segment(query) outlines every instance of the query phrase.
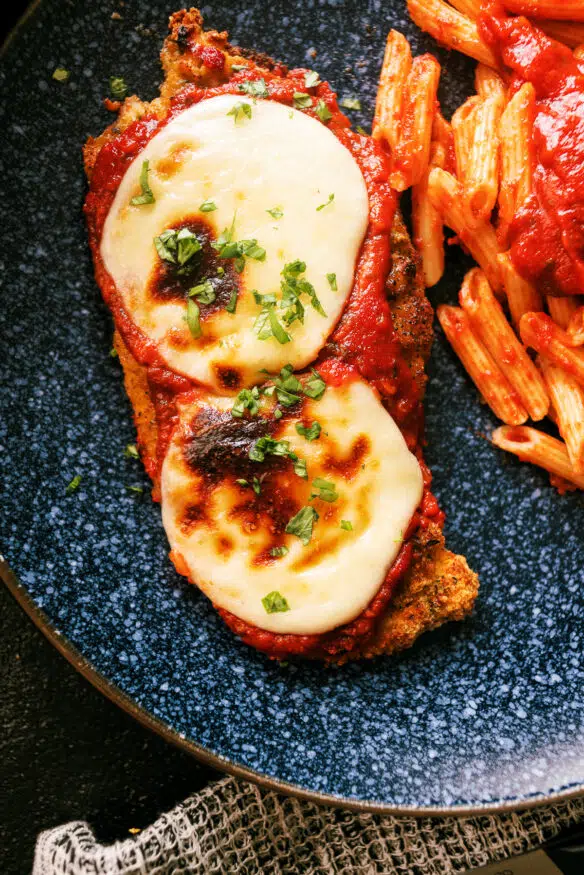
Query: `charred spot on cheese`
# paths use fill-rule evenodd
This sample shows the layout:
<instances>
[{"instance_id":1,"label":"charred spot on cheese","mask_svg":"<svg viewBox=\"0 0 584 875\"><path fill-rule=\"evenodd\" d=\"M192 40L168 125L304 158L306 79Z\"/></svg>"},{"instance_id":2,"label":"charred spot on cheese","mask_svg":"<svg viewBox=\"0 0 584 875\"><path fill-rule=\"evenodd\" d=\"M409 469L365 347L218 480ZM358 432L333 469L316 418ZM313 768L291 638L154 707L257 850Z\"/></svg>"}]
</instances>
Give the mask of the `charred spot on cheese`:
<instances>
[{"instance_id":1,"label":"charred spot on cheese","mask_svg":"<svg viewBox=\"0 0 584 875\"><path fill-rule=\"evenodd\" d=\"M173 371L223 394L256 384L262 367L275 374L289 361L297 371L314 361L336 325L352 289L355 267L369 220L369 204L366 185L357 160L335 135L315 118L268 98L257 99L253 94L216 94L184 109L165 122L130 163L119 186L103 227L99 251L124 309L137 328L155 345L161 360ZM170 258L161 258L154 241L173 228L194 233L201 247L179 270ZM193 285L210 280L216 293L213 302L198 304L201 331L192 332L185 323L187 296ZM146 161L155 201L139 210L128 205L139 187L140 171ZM231 229L239 251L229 256L212 248L226 229ZM253 109L251 118L236 126L228 113L238 101ZM283 267L304 264L303 276L295 276L284 293L281 288ZM335 272L337 289L333 291L326 275ZM201 212L199 206L211 201L217 209ZM278 206L277 222L269 211ZM316 211L325 200L327 210ZM293 113L294 125L289 124L288 114Z\"/></svg>"},{"instance_id":2,"label":"charred spot on cheese","mask_svg":"<svg viewBox=\"0 0 584 875\"><path fill-rule=\"evenodd\" d=\"M147 288L147 293L156 301L185 300L193 288L207 280L211 282L214 295L214 300L201 306L201 318L227 307L234 290L239 291L239 279L231 261L221 258L211 244L216 240L216 235L210 223L202 216L185 218L168 229L178 232L185 229L195 236L201 248L181 267L160 258L155 264Z\"/></svg>"},{"instance_id":3,"label":"charred spot on cheese","mask_svg":"<svg viewBox=\"0 0 584 875\"><path fill-rule=\"evenodd\" d=\"M163 464L161 479L163 520L172 549L183 556L191 577L217 606L258 627L279 633L314 634L331 630L357 617L375 596L398 553L407 528L421 500L423 485L421 470L392 417L387 413L374 389L351 372L342 380L328 384L316 399L303 393L300 401L287 408L280 408L273 383L258 388L258 408L253 416L246 408L240 416L232 416L233 398L204 393L179 407L179 420ZM291 609L267 614L261 603L267 593L278 591ZM187 527L181 524L189 507L201 507L208 518ZM302 435L303 424L318 421L322 427L318 440L309 441ZM306 463L307 479L295 473L294 457ZM232 539L233 552L223 550L219 538ZM310 374L298 374L298 380L303 387Z\"/></svg>"}]
</instances>

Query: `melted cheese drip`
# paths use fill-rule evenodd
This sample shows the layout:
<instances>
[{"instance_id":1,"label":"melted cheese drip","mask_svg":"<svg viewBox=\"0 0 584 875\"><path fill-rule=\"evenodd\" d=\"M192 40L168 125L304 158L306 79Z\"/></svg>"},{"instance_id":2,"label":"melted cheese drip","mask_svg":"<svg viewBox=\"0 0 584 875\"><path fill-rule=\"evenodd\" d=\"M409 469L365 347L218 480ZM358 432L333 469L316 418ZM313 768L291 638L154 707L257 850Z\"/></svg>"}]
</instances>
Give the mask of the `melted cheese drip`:
<instances>
[{"instance_id":1,"label":"melted cheese drip","mask_svg":"<svg viewBox=\"0 0 584 875\"><path fill-rule=\"evenodd\" d=\"M102 259L135 323L155 342L170 368L220 391L225 391L217 377L217 367L235 369L240 372L239 386L254 384L262 367L274 373L290 361L296 370L314 360L338 319L352 287L355 264L368 222L368 196L362 175L352 155L323 124L300 112L269 100L250 101L242 96L222 95L201 102L172 119L148 144L129 167L121 183L105 223L101 246ZM146 293L147 283L159 260L152 239L187 217L199 216L209 222L217 237L231 222L236 214L234 240L256 238L267 254L264 262L246 259L236 314L220 310L202 320L203 337L194 341L184 320L185 301L159 301ZM293 341L282 345L273 337L260 341L252 326L260 310L250 291L279 293L283 265L298 259L306 262L306 279L312 283L327 315L322 317L305 299L305 323L296 322L288 329ZM140 193L139 178L144 160L149 160L149 182L156 199L152 205L130 206L131 198ZM252 117L227 115L235 103L249 103ZM199 213L199 206L209 198L218 206L214 212ZM332 291L325 275L335 272L338 291ZM266 211L279 206L284 216L276 220ZM335 199L322 210L316 209L333 195Z\"/></svg>"},{"instance_id":2,"label":"melted cheese drip","mask_svg":"<svg viewBox=\"0 0 584 875\"><path fill-rule=\"evenodd\" d=\"M331 504L318 499L311 502L320 515L307 547L294 535L284 535L282 541L290 550L285 556L258 564L253 560L272 543L269 525L245 526L232 509L254 499L250 488L246 496L234 480L241 474L225 474L209 493L203 491L201 476L184 462L183 450L197 406L182 408L180 425L173 438L162 469L162 519L172 548L183 556L191 578L216 605L261 628L275 632L303 634L322 633L352 620L363 611L380 587L401 546L403 535L422 497L422 475L416 458L409 452L401 432L372 389L361 381L327 389L321 400L305 402L301 418L305 422L319 421L322 427L321 438L310 442L298 435L294 426L299 419L285 420L276 437L288 440L293 450L308 463L308 483L290 472L278 482L301 505L307 505L313 478L320 477L335 483L339 498ZM274 590L282 594L291 608L287 612L267 614L261 599ZM200 497L207 520L181 525L187 509ZM207 398L204 404L229 412L232 401L223 397ZM348 463L359 441L365 442L366 452L353 467ZM353 531L341 529L340 520L351 521ZM262 474L262 463L257 463L258 476ZM331 458L341 464L331 467Z\"/></svg>"}]
</instances>

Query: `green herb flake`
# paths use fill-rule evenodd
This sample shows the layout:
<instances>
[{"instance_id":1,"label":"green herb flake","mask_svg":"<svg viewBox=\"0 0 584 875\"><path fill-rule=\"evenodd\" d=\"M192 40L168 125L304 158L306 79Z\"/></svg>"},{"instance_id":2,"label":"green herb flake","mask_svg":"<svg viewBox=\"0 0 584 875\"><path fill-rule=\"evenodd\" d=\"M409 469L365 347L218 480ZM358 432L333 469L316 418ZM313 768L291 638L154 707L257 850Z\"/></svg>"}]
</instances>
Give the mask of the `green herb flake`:
<instances>
[{"instance_id":1,"label":"green herb flake","mask_svg":"<svg viewBox=\"0 0 584 875\"><path fill-rule=\"evenodd\" d=\"M321 122L325 124L332 119L332 114L323 99L319 99L317 103L316 108L316 113Z\"/></svg>"},{"instance_id":2,"label":"green herb flake","mask_svg":"<svg viewBox=\"0 0 584 875\"><path fill-rule=\"evenodd\" d=\"M368 132L361 126L359 125L357 126L356 127L356 131L360 134L364 136L369 136Z\"/></svg>"},{"instance_id":3,"label":"green herb flake","mask_svg":"<svg viewBox=\"0 0 584 875\"><path fill-rule=\"evenodd\" d=\"M337 291L338 289L337 282L336 273L327 273L326 276L327 280L332 291Z\"/></svg>"},{"instance_id":4,"label":"green herb flake","mask_svg":"<svg viewBox=\"0 0 584 875\"><path fill-rule=\"evenodd\" d=\"M271 455L287 457L290 453L290 446L289 441L285 440L278 441L268 436L265 436L258 439L249 452L249 457L251 461L264 462L267 454Z\"/></svg>"},{"instance_id":5,"label":"green herb flake","mask_svg":"<svg viewBox=\"0 0 584 875\"><path fill-rule=\"evenodd\" d=\"M199 339L202 335L202 331L200 321L200 309L197 303L192 298L188 298L187 303L186 321L190 332L193 339Z\"/></svg>"},{"instance_id":6,"label":"green herb flake","mask_svg":"<svg viewBox=\"0 0 584 875\"><path fill-rule=\"evenodd\" d=\"M109 357L113 359L115 359L119 357L117 350L113 347L112 347L109 352Z\"/></svg>"},{"instance_id":7,"label":"green herb flake","mask_svg":"<svg viewBox=\"0 0 584 875\"><path fill-rule=\"evenodd\" d=\"M267 614L285 612L289 611L290 607L286 599L277 591L272 591L263 598L262 599L262 604Z\"/></svg>"},{"instance_id":8,"label":"green herb flake","mask_svg":"<svg viewBox=\"0 0 584 875\"><path fill-rule=\"evenodd\" d=\"M225 308L227 312L233 314L236 312L237 302L237 289L233 289L229 300Z\"/></svg>"},{"instance_id":9,"label":"green herb flake","mask_svg":"<svg viewBox=\"0 0 584 875\"><path fill-rule=\"evenodd\" d=\"M308 475L306 461L297 457L296 454L291 454L290 456L293 462L293 469L295 474L299 477L306 480L308 479Z\"/></svg>"},{"instance_id":10,"label":"green herb flake","mask_svg":"<svg viewBox=\"0 0 584 875\"><path fill-rule=\"evenodd\" d=\"M142 494L144 491L143 487L131 485L126 485L125 488L129 491L133 492L137 494Z\"/></svg>"},{"instance_id":11,"label":"green herb flake","mask_svg":"<svg viewBox=\"0 0 584 875\"><path fill-rule=\"evenodd\" d=\"M316 208L316 211L320 211L327 207L328 206L333 202L335 197L334 193L330 193L327 201Z\"/></svg>"},{"instance_id":12,"label":"green herb flake","mask_svg":"<svg viewBox=\"0 0 584 875\"><path fill-rule=\"evenodd\" d=\"M190 260L202 249L201 244L197 236L187 228L183 228L178 231L174 229L168 229L164 231L157 237L153 241L160 259L177 267L177 274L185 274L191 269Z\"/></svg>"},{"instance_id":13,"label":"green herb flake","mask_svg":"<svg viewBox=\"0 0 584 875\"><path fill-rule=\"evenodd\" d=\"M247 69L247 65L245 64L232 64L231 66L231 70L235 72L239 72L245 69Z\"/></svg>"},{"instance_id":14,"label":"green herb flake","mask_svg":"<svg viewBox=\"0 0 584 875\"><path fill-rule=\"evenodd\" d=\"M277 220L283 217L284 213L280 207L274 207L274 208L266 210L273 218Z\"/></svg>"},{"instance_id":15,"label":"green herb flake","mask_svg":"<svg viewBox=\"0 0 584 875\"><path fill-rule=\"evenodd\" d=\"M361 110L361 104L360 100L356 97L347 95L341 99L340 104L341 107L352 110Z\"/></svg>"},{"instance_id":16,"label":"green herb flake","mask_svg":"<svg viewBox=\"0 0 584 875\"><path fill-rule=\"evenodd\" d=\"M196 297L199 304L209 304L215 302L216 296L212 282L207 278L204 282L193 287L188 292L188 297Z\"/></svg>"},{"instance_id":17,"label":"green herb flake","mask_svg":"<svg viewBox=\"0 0 584 875\"><path fill-rule=\"evenodd\" d=\"M109 83L110 93L113 99L117 101L123 101L128 93L128 88L123 78L121 77L109 77Z\"/></svg>"},{"instance_id":18,"label":"green herb flake","mask_svg":"<svg viewBox=\"0 0 584 875\"><path fill-rule=\"evenodd\" d=\"M138 460L140 459L139 451L138 450L136 444L128 444L124 451L124 455L126 458L130 458Z\"/></svg>"},{"instance_id":19,"label":"green herb flake","mask_svg":"<svg viewBox=\"0 0 584 875\"><path fill-rule=\"evenodd\" d=\"M145 159L142 164L139 180L142 193L141 195L133 197L130 201L130 205L134 206L151 204L155 202L155 198L149 184L149 161Z\"/></svg>"},{"instance_id":20,"label":"green herb flake","mask_svg":"<svg viewBox=\"0 0 584 875\"><path fill-rule=\"evenodd\" d=\"M81 483L82 477L80 474L76 474L67 486L66 489L66 494L69 495L76 491Z\"/></svg>"},{"instance_id":21,"label":"green herb flake","mask_svg":"<svg viewBox=\"0 0 584 875\"><path fill-rule=\"evenodd\" d=\"M270 555L275 558L282 557L289 553L289 549L286 545L283 545L272 548L270 551Z\"/></svg>"},{"instance_id":22,"label":"green herb flake","mask_svg":"<svg viewBox=\"0 0 584 875\"><path fill-rule=\"evenodd\" d=\"M270 96L264 79L262 78L256 80L240 83L238 83L238 90L249 95L255 99L260 98L266 98Z\"/></svg>"},{"instance_id":23,"label":"green herb flake","mask_svg":"<svg viewBox=\"0 0 584 875\"><path fill-rule=\"evenodd\" d=\"M235 104L227 114L227 116L234 116L234 123L237 124L239 120L245 117L251 120L252 116L252 108L250 104L245 102L239 102Z\"/></svg>"},{"instance_id":24,"label":"green herb flake","mask_svg":"<svg viewBox=\"0 0 584 875\"><path fill-rule=\"evenodd\" d=\"M312 369L312 376L303 384L303 393L314 400L319 400L325 392L326 384L318 372L314 369Z\"/></svg>"},{"instance_id":25,"label":"green herb flake","mask_svg":"<svg viewBox=\"0 0 584 875\"><path fill-rule=\"evenodd\" d=\"M327 502L332 503L338 499L338 494L334 483L321 478L315 478L312 483L312 491L309 499L318 498Z\"/></svg>"},{"instance_id":26,"label":"green herb flake","mask_svg":"<svg viewBox=\"0 0 584 875\"><path fill-rule=\"evenodd\" d=\"M319 520L319 513L311 506L304 506L295 516L291 518L286 527L285 533L294 535L300 539L304 546L308 545L312 537L314 524Z\"/></svg>"},{"instance_id":27,"label":"green herb flake","mask_svg":"<svg viewBox=\"0 0 584 875\"><path fill-rule=\"evenodd\" d=\"M70 77L70 72L66 69L62 67L58 67L53 71L52 77L55 81L62 82L66 82Z\"/></svg>"},{"instance_id":28,"label":"green herb flake","mask_svg":"<svg viewBox=\"0 0 584 875\"><path fill-rule=\"evenodd\" d=\"M214 201L210 199L206 199L199 207L200 212L211 212L217 210L217 207Z\"/></svg>"},{"instance_id":29,"label":"green herb flake","mask_svg":"<svg viewBox=\"0 0 584 875\"><path fill-rule=\"evenodd\" d=\"M256 495L260 495L261 491L261 484L259 479L255 476L253 477L252 488L253 490Z\"/></svg>"},{"instance_id":30,"label":"green herb flake","mask_svg":"<svg viewBox=\"0 0 584 875\"><path fill-rule=\"evenodd\" d=\"M353 526L351 522L347 520L341 520L340 523L340 528L347 531L351 531L353 530Z\"/></svg>"},{"instance_id":31,"label":"green herb flake","mask_svg":"<svg viewBox=\"0 0 584 875\"><path fill-rule=\"evenodd\" d=\"M313 103L313 98L309 94L301 92L294 92L293 97L294 107L297 109L305 109L311 107Z\"/></svg>"},{"instance_id":32,"label":"green herb flake","mask_svg":"<svg viewBox=\"0 0 584 875\"><path fill-rule=\"evenodd\" d=\"M304 437L310 442L316 440L320 437L321 431L321 425L317 421L313 421L313 423L308 427L304 426L297 422L295 427L298 434Z\"/></svg>"},{"instance_id":33,"label":"green herb flake","mask_svg":"<svg viewBox=\"0 0 584 875\"><path fill-rule=\"evenodd\" d=\"M307 88L311 88L315 87L320 83L320 79L319 74L315 71L310 71L304 74L305 85Z\"/></svg>"},{"instance_id":34,"label":"green herb flake","mask_svg":"<svg viewBox=\"0 0 584 875\"><path fill-rule=\"evenodd\" d=\"M274 411L274 418L277 420L281 419L283 414L282 415L282 411L280 409L276 408Z\"/></svg>"},{"instance_id":35,"label":"green herb flake","mask_svg":"<svg viewBox=\"0 0 584 875\"><path fill-rule=\"evenodd\" d=\"M243 417L245 410L248 410L251 416L256 416L259 412L259 408L260 393L258 387L255 386L251 389L244 389L239 392L231 411L233 418L239 418Z\"/></svg>"}]
</instances>

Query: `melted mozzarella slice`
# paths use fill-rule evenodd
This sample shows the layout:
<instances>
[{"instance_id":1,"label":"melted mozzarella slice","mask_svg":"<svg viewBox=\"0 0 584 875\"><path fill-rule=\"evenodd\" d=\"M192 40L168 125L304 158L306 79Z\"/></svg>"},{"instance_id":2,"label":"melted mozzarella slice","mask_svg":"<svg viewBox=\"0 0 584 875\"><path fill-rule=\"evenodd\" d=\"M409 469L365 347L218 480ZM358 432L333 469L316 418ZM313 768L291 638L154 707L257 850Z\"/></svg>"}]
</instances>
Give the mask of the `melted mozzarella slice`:
<instances>
[{"instance_id":1,"label":"melted mozzarella slice","mask_svg":"<svg viewBox=\"0 0 584 875\"><path fill-rule=\"evenodd\" d=\"M320 401L304 400L301 411L275 421L269 400L264 401L259 417L234 419L231 414L232 399L210 396L184 407L162 469L162 519L173 551L180 555L190 577L214 604L263 629L281 633L322 633L350 621L362 612L379 589L400 548L404 533L422 497L422 478L418 462L409 451L397 426L380 402L375 392L364 382L355 381L328 388ZM264 462L249 461L249 450L262 435L289 442L290 449L307 463L308 481L296 475L289 459L268 454ZM304 506L313 506L319 515L308 544L284 530L290 519ZM315 477L334 484L337 500L330 502L310 497ZM290 610L268 614L261 600L274 591L285 598ZM310 426L315 419L322 427L319 439L310 441L297 433L296 424ZM350 522L352 531L341 527L341 521Z\"/></svg>"},{"instance_id":2,"label":"melted mozzarella slice","mask_svg":"<svg viewBox=\"0 0 584 875\"><path fill-rule=\"evenodd\" d=\"M174 370L222 392L255 383L262 367L274 373L290 361L297 370L314 360L338 319L352 287L355 264L368 222L368 196L362 175L352 155L324 125L305 114L269 100L250 101L240 96L222 95L201 102L172 119L147 145L126 171L106 220L101 245L101 256L119 291L125 307L141 330L156 343L164 360ZM201 305L202 337L193 340L185 319L189 275L183 276L179 294L155 294L155 277L161 265L153 240L165 230L190 223L193 230L204 227L207 249L192 260L191 267L201 260L190 284L216 278L217 258L209 244L235 219L233 241L256 239L266 252L265 261L246 258L242 274L237 274L224 258L221 262L229 271L220 282L223 297L208 309ZM305 318L287 328L291 341L282 345L274 336L261 340L254 325L261 308L251 292L280 294L283 266L297 259L306 263L304 278L313 285L326 316L320 315L304 294ZM139 177L145 160L149 161L149 184L156 199L154 204L131 206L131 198L140 194ZM239 288L236 313L227 313L228 285ZM229 114L237 103L250 106L251 117ZM210 199L217 209L201 212L200 206ZM332 289L326 274L336 275L336 290Z\"/></svg>"}]
</instances>

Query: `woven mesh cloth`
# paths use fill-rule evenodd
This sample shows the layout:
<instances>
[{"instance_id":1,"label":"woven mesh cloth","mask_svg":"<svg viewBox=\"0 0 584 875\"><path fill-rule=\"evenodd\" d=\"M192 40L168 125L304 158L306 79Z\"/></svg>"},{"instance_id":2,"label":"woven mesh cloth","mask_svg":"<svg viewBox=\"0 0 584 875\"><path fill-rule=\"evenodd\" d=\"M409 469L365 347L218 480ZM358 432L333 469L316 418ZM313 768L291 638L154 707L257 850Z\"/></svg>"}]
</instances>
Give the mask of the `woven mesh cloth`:
<instances>
[{"instance_id":1,"label":"woven mesh cloth","mask_svg":"<svg viewBox=\"0 0 584 875\"><path fill-rule=\"evenodd\" d=\"M450 875L535 848L569 826L584 821L584 799L568 801L553 807L541 807L523 812L465 818L400 818L317 807L312 803L283 796L231 778L224 778L183 802L133 838L109 846L99 845L87 823L75 821L40 834L37 844L33 875L163 875L227 873L274 875L348 875L355 872L364 875Z\"/></svg>"}]
</instances>

